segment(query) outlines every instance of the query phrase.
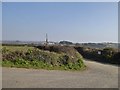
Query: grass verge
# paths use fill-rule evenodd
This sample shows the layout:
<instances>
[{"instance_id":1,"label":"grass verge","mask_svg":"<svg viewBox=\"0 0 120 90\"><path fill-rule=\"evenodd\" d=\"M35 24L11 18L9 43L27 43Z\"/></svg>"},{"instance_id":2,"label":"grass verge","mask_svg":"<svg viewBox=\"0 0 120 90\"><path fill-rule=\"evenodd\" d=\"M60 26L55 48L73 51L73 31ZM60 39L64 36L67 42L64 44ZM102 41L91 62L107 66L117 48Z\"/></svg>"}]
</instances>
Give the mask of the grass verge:
<instances>
[{"instance_id":1,"label":"grass verge","mask_svg":"<svg viewBox=\"0 0 120 90\"><path fill-rule=\"evenodd\" d=\"M41 61L36 60L32 61L24 60L18 60L15 62L13 62L9 60L4 60L6 61L2 61L2 67L9 67L24 68L28 68L39 69L54 70L74 70L72 71L77 70L77 71L80 70L84 70L86 66L84 64L83 66L79 65L79 63L74 64L70 63L65 65L56 66L45 63Z\"/></svg>"}]
</instances>

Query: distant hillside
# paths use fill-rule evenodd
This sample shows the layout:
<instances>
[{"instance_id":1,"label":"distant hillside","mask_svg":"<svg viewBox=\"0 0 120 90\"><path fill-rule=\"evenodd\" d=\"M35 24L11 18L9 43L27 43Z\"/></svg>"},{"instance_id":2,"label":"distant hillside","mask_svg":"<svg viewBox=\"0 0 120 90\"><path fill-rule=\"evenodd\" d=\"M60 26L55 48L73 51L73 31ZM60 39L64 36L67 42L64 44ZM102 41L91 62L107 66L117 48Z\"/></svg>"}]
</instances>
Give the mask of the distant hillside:
<instances>
[{"instance_id":1,"label":"distant hillside","mask_svg":"<svg viewBox=\"0 0 120 90\"><path fill-rule=\"evenodd\" d=\"M101 49L109 47L112 48L118 48L118 43L73 43L69 41L60 41L59 44L64 45L70 45L74 46L72 45L77 46L86 47L93 48L97 48Z\"/></svg>"},{"instance_id":2,"label":"distant hillside","mask_svg":"<svg viewBox=\"0 0 120 90\"><path fill-rule=\"evenodd\" d=\"M118 43L84 43L79 45L81 45L81 46L93 48L102 48L100 49L108 47L113 48L118 48Z\"/></svg>"},{"instance_id":3,"label":"distant hillside","mask_svg":"<svg viewBox=\"0 0 120 90\"><path fill-rule=\"evenodd\" d=\"M108 47L114 48L118 48L118 43L74 43L67 41L60 41L59 43L57 42L50 42L48 43L53 43L53 44L57 43L58 46L58 44L61 45L66 45L77 46L88 47L93 48L97 48L102 49ZM0 43L5 44L29 44L27 45L31 44L38 45L43 44L46 42L44 41L20 41L16 40L18 41L0 41Z\"/></svg>"}]
</instances>

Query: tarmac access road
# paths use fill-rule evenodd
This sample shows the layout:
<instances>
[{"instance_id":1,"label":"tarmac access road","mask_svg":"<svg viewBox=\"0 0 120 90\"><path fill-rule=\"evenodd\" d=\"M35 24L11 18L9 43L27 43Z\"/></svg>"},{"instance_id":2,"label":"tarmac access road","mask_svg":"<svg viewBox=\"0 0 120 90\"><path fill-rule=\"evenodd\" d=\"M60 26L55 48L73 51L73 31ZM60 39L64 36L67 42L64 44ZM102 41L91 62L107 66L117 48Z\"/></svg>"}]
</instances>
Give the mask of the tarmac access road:
<instances>
[{"instance_id":1,"label":"tarmac access road","mask_svg":"<svg viewBox=\"0 0 120 90\"><path fill-rule=\"evenodd\" d=\"M91 61L84 61L87 66L87 70L81 71L73 71L55 70L51 70L33 69L15 68L9 68L3 67L2 70L2 88L118 88L118 67L116 66L105 64L103 64Z\"/></svg>"}]
</instances>

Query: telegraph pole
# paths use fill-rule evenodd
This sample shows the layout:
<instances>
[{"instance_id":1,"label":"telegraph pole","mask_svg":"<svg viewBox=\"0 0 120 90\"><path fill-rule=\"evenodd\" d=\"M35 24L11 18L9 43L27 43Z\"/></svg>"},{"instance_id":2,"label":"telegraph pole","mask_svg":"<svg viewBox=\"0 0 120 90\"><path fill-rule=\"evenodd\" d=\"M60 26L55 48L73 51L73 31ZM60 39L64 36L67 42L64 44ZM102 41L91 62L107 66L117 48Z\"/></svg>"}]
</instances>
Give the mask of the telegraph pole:
<instances>
[{"instance_id":1,"label":"telegraph pole","mask_svg":"<svg viewBox=\"0 0 120 90\"><path fill-rule=\"evenodd\" d=\"M46 47L48 44L48 36L46 32Z\"/></svg>"}]
</instances>

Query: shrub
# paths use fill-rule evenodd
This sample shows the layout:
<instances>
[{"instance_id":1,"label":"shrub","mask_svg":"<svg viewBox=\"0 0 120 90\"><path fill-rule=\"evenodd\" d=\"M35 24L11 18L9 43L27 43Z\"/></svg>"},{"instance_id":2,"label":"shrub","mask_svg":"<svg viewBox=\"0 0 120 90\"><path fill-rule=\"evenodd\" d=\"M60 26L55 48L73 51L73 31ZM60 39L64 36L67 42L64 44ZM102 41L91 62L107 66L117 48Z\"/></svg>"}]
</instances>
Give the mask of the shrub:
<instances>
[{"instance_id":1,"label":"shrub","mask_svg":"<svg viewBox=\"0 0 120 90\"><path fill-rule=\"evenodd\" d=\"M73 52L68 53L68 51L65 51L64 52L63 51L59 53L56 53L56 52L44 51L44 50L40 50L35 48L35 49L28 49L26 52L25 51L23 52L23 51L19 51L19 50L18 51L16 50L16 51L5 51L5 52L2 52L3 55L3 65L5 65L5 63L8 64L8 62L11 62L10 64L11 64L12 66L17 66L17 67L28 67L29 68L29 67L34 67L34 68L46 68L47 70L49 67L50 69L54 69L54 68L62 68L62 69L74 69L74 67L76 67L75 69L80 69L81 67L84 67L84 63L82 62L82 56L78 52L75 52L75 50L73 50ZM74 63L76 66L74 66ZM78 67L76 67L78 65ZM65 49L62 49L65 50ZM9 61L7 62L7 61ZM74 52L74 53L73 52Z\"/></svg>"},{"instance_id":2,"label":"shrub","mask_svg":"<svg viewBox=\"0 0 120 90\"><path fill-rule=\"evenodd\" d=\"M113 48L109 48L99 49L95 49L84 47L75 47L76 50L83 55L84 58L90 59L96 61L103 62L104 63L119 64L120 59L119 55L120 56L120 54L119 54L120 52L118 52L119 51ZM102 54L98 54L99 50L101 53Z\"/></svg>"}]
</instances>

